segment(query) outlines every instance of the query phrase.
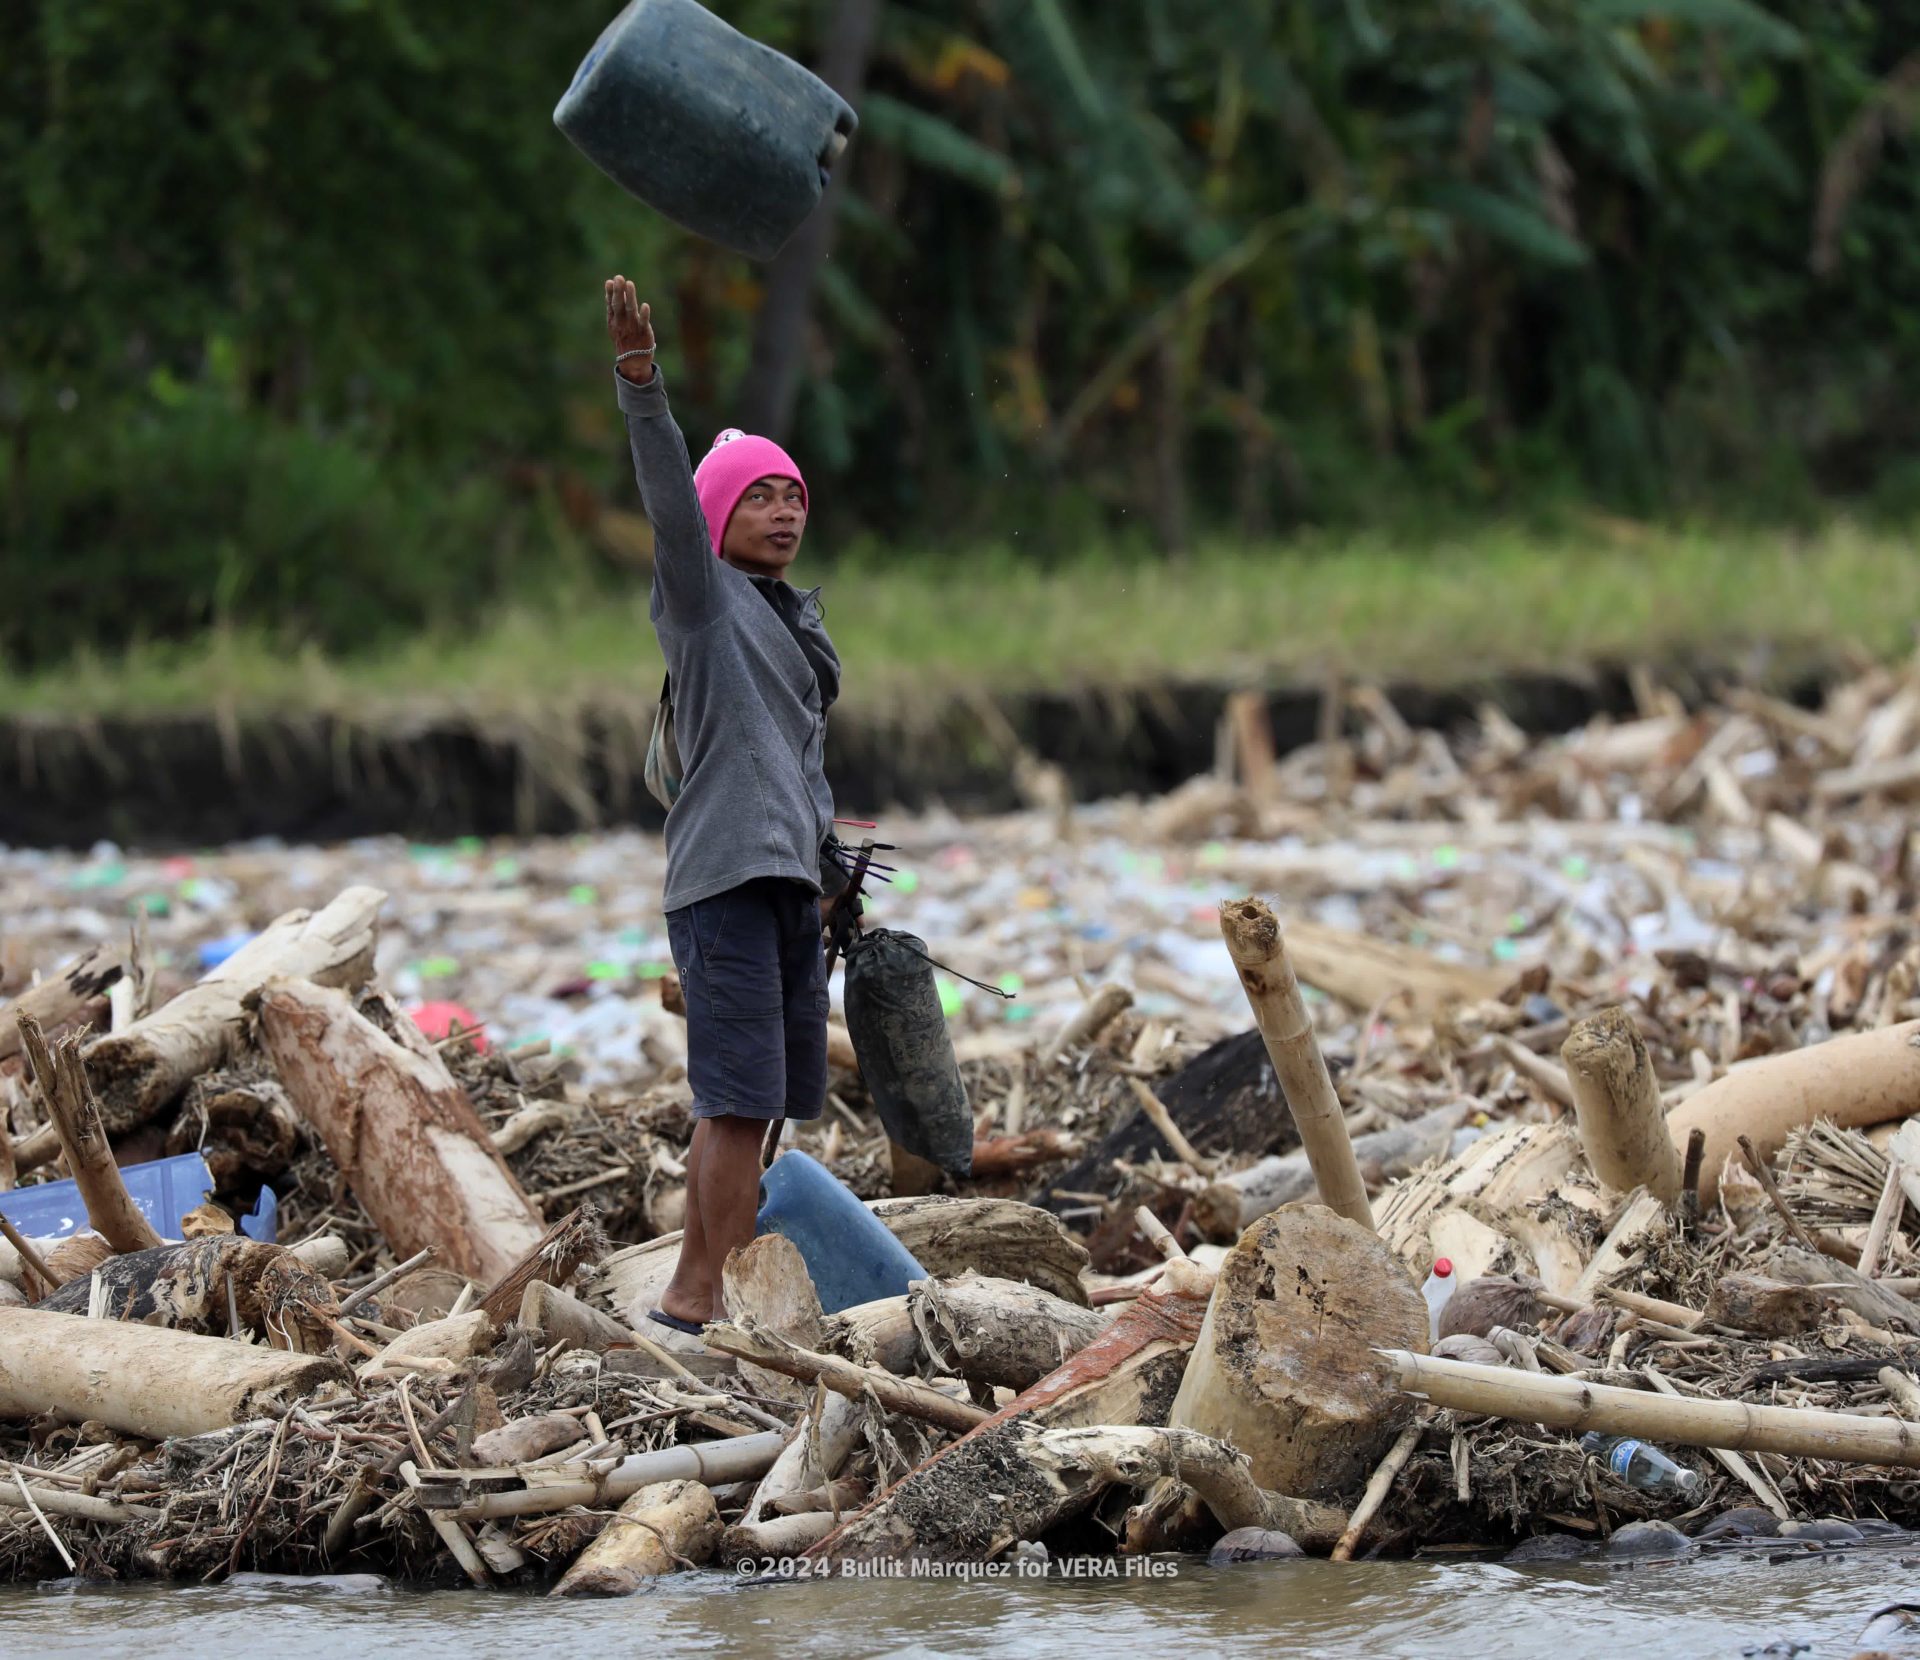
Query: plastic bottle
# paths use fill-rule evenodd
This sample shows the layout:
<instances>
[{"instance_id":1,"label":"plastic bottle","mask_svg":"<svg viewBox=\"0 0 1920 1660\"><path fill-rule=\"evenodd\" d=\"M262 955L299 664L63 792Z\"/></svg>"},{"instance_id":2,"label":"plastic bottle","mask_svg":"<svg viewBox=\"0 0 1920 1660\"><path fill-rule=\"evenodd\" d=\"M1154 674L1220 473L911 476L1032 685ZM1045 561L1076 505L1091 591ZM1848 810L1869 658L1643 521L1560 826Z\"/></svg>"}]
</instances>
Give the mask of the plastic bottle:
<instances>
[{"instance_id":1,"label":"plastic bottle","mask_svg":"<svg viewBox=\"0 0 1920 1660\"><path fill-rule=\"evenodd\" d=\"M555 110L554 122L566 136L619 185L683 227L756 259L770 260L818 203L834 160L858 123L850 106L800 64L742 35L693 0L631 0L591 49Z\"/></svg>"},{"instance_id":2,"label":"plastic bottle","mask_svg":"<svg viewBox=\"0 0 1920 1660\"><path fill-rule=\"evenodd\" d=\"M1637 1490L1659 1494L1673 1494L1690 1498L1697 1494L1704 1480L1697 1472L1679 1465L1656 1448L1636 1438L1606 1434L1595 1431L1583 1435L1580 1444L1584 1451L1602 1460L1614 1476Z\"/></svg>"},{"instance_id":3,"label":"plastic bottle","mask_svg":"<svg viewBox=\"0 0 1920 1660\"><path fill-rule=\"evenodd\" d=\"M1430 1340L1437 1341L1439 1337L1439 1327L1442 1310L1455 1291L1456 1280L1450 1259L1442 1257L1435 1260L1432 1270L1423 1285L1422 1292L1430 1312Z\"/></svg>"}]
</instances>

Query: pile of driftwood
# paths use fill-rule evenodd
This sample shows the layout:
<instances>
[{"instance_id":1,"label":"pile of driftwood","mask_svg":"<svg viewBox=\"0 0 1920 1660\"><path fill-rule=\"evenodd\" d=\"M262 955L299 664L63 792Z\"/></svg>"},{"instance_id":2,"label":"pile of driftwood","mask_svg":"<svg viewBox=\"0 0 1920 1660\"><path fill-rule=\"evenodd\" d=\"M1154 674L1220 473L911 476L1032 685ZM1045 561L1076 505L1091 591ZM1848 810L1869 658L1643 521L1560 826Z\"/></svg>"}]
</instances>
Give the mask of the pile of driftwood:
<instances>
[{"instance_id":1,"label":"pile of driftwood","mask_svg":"<svg viewBox=\"0 0 1920 1660\"><path fill-rule=\"evenodd\" d=\"M804 1558L844 1571L883 1562L985 1562L1023 1545L1078 1552L1221 1548L1229 1557L1499 1543L1535 1531L1599 1532L1628 1517L1762 1507L1770 1532L1817 1517L1904 1520L1920 1455L1914 1288L1903 1216L1920 1155L1920 1021L1897 1021L1731 1069L1669 1111L1641 1020L1613 1006L1568 1021L1557 1061L1537 1056L1526 1076L1571 1109L1488 1130L1375 1197L1275 915L1251 899L1225 908L1220 922L1274 1086L1266 1117L1291 1124L1309 1185L1298 1197L1277 1175L1292 1154L1222 1175L1166 1106L1206 1055L1156 1089L1106 1049L1166 1147L1149 1167L1184 1231L1222 1227L1233 1243L1188 1251L1148 1205L1132 1221L1159 1261L1127 1276L1099 1272L1059 1216L1013 1199L924 1195L878 1200L875 1211L929 1272L902 1296L825 1315L797 1248L767 1235L729 1262L726 1319L677 1352L640 1331L674 1259L674 1234L613 1253L591 1204L544 1226L443 1059L380 994L276 975L201 996L271 1063L286 1105L317 1132L398 1262L351 1285L347 1241L324 1233L287 1248L248 1241L210 1204L179 1243L160 1240L127 1195L107 1135L108 1089L145 1069L19 1019L31 1090L84 1197L93 1231L48 1249L14 1234L0 1276L20 1292L0 1314L0 1419L13 1423L0 1543L13 1570L205 1576L244 1567L461 1573L478 1584L557 1577L554 1594L611 1593L707 1560ZM1588 1429L1705 1451L1706 1495L1663 1499L1620 1485L1570 1439ZM1433 1335L1416 1280L1446 1254L1462 1282ZM1111 1041L1120 999L1109 998L1051 1058ZM1257 1110L1246 1098L1193 1088L1221 1125ZM286 938L337 937L310 917L287 923Z\"/></svg>"},{"instance_id":2,"label":"pile of driftwood","mask_svg":"<svg viewBox=\"0 0 1920 1660\"><path fill-rule=\"evenodd\" d=\"M73 1176L92 1225L75 1238L0 1242L0 1572L192 1575L355 1568L604 1592L708 1559L981 1561L1013 1550L1367 1553L1602 1539L1634 1519L1831 1543L1920 1508L1920 981L1920 844L1901 803L1920 791L1920 678L1877 669L1810 711L1747 692L1695 713L1647 685L1642 719L1531 744L1490 713L1455 743L1406 731L1384 699L1357 693L1320 743L1274 763L1251 703L1235 702L1222 743L1232 765L1149 808L1066 811L1068 828L1115 827L1286 903L1208 902L1209 955L1176 972L1122 928L1034 945L1072 995L1043 1026L955 1024L977 1118L973 1179L956 1187L889 1146L838 1027L829 1113L791 1136L863 1196L929 1274L898 1299L824 1314L792 1246L763 1237L731 1265L726 1319L692 1342L647 1322L679 1244L689 1100L670 980L649 991L640 1086L587 1089L569 1056L460 1031L429 1041L374 975L382 894L352 887L317 912L287 911L198 981L179 985L138 927L128 950L96 946L0 1008L0 1186ZM164 1240L128 1200L119 1165L198 1148L217 1198ZM1627 1487L1578 1444L1584 1430L1642 1437L1706 1478L1686 1496ZM282 1193L281 1248L234 1231L264 1181ZM1435 1338L1418 1285L1443 1256L1459 1283ZM1039 873L1025 915L1046 916L1065 879ZM1194 990L1216 963L1239 1013ZM970 833L1025 844L1039 821Z\"/></svg>"}]
</instances>

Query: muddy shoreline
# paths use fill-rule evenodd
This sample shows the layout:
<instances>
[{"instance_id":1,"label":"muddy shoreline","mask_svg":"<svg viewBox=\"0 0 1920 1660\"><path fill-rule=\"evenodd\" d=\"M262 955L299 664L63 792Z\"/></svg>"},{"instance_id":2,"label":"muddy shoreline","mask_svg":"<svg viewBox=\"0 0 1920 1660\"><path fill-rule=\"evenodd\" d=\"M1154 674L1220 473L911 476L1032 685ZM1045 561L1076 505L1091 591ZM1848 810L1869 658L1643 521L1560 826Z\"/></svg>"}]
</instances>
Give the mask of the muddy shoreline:
<instances>
[{"instance_id":1,"label":"muddy shoreline","mask_svg":"<svg viewBox=\"0 0 1920 1660\"><path fill-rule=\"evenodd\" d=\"M463 834L547 834L625 825L656 829L662 816L639 780L652 709L641 701L499 715L429 706L365 716L208 714L95 720L0 719L0 845L76 849L103 840L163 850L258 837L320 842L391 832L432 840ZM1231 683L1197 682L1006 696L987 709L961 696L902 715L852 709L835 717L827 754L838 801L851 813L943 805L972 814L1018 807L1008 736L1063 771L1077 800L1161 793L1213 764L1219 714ZM1399 714L1414 728L1456 729L1490 700L1528 734L1555 734L1635 707L1628 674L1615 667L1502 677L1445 688L1397 684L1386 689ZM1277 687L1267 695L1276 748L1283 755L1315 740L1321 717L1321 690ZM1707 696L1725 676L1698 668L1662 677L1690 700ZM1811 701L1826 677L1811 672L1782 691Z\"/></svg>"}]
</instances>

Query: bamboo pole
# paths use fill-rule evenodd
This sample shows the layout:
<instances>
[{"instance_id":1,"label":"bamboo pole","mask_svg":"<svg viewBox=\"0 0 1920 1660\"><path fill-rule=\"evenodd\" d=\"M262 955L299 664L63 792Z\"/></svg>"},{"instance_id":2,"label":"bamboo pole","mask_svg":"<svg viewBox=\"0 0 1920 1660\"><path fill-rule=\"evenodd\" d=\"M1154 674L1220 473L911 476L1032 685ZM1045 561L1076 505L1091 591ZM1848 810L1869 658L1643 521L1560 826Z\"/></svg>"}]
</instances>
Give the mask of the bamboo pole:
<instances>
[{"instance_id":1,"label":"bamboo pole","mask_svg":"<svg viewBox=\"0 0 1920 1660\"><path fill-rule=\"evenodd\" d=\"M629 1457L600 1478L563 1482L542 1480L539 1485L516 1491L480 1495L450 1507L454 1516L466 1520L549 1513L578 1505L598 1505L623 1500L650 1483L680 1479L697 1480L714 1487L765 1476L791 1435L790 1431L768 1431L715 1442L676 1446Z\"/></svg>"},{"instance_id":2,"label":"bamboo pole","mask_svg":"<svg viewBox=\"0 0 1920 1660\"><path fill-rule=\"evenodd\" d=\"M1636 1025L1626 1011L1613 1006L1575 1023L1561 1051L1584 1151L1596 1176L1610 1188L1625 1193L1642 1186L1668 1207L1680 1198L1683 1160L1668 1132L1659 1083Z\"/></svg>"},{"instance_id":3,"label":"bamboo pole","mask_svg":"<svg viewBox=\"0 0 1920 1660\"><path fill-rule=\"evenodd\" d=\"M1505 1368L1441 1359L1404 1350L1381 1351L1398 1368L1400 1388L1434 1404L1559 1429L1631 1435L1677 1444L1920 1469L1920 1425L1897 1419L1707 1399L1671 1398L1564 1377L1521 1373Z\"/></svg>"},{"instance_id":4,"label":"bamboo pole","mask_svg":"<svg viewBox=\"0 0 1920 1660\"><path fill-rule=\"evenodd\" d=\"M1322 1201L1332 1210L1370 1229L1375 1227L1364 1183L1351 1145L1343 1114L1314 1034L1277 918L1263 901L1253 897L1221 905L1221 929L1284 1096L1298 1128Z\"/></svg>"}]
</instances>

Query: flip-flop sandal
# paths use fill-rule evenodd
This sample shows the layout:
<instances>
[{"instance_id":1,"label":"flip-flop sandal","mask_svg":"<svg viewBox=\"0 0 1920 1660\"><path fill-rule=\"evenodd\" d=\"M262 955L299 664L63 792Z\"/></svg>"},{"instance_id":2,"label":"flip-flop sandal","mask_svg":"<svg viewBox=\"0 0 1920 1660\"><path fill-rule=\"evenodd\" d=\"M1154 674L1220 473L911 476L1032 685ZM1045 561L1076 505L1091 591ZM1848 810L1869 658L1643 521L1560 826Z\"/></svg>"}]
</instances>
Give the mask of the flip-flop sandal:
<instances>
[{"instance_id":1,"label":"flip-flop sandal","mask_svg":"<svg viewBox=\"0 0 1920 1660\"><path fill-rule=\"evenodd\" d=\"M691 1336L700 1337L704 1327L699 1323L688 1321L671 1315L660 1309L648 1310L647 1318L673 1330Z\"/></svg>"}]
</instances>

